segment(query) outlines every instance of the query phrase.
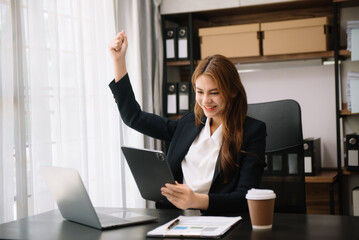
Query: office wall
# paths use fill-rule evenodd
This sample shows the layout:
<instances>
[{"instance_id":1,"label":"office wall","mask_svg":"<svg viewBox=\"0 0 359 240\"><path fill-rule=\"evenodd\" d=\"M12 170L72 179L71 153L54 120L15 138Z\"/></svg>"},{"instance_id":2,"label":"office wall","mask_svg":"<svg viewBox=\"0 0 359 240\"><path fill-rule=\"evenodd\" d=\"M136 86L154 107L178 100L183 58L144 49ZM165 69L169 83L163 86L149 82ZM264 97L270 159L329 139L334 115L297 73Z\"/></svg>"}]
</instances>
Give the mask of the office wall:
<instances>
[{"instance_id":1,"label":"office wall","mask_svg":"<svg viewBox=\"0 0 359 240\"><path fill-rule=\"evenodd\" d=\"M204 11L220 9L239 7L251 6L263 4L296 1L294 0L254 0L256 1L250 0L224 0L226 1L220 0L180 0L182 1L174 0L162 0L160 10L161 14L183 13L186 12Z\"/></svg>"},{"instance_id":2,"label":"office wall","mask_svg":"<svg viewBox=\"0 0 359 240\"><path fill-rule=\"evenodd\" d=\"M248 72L240 73L244 86L247 92L248 102L253 103L271 101L283 99L295 99L300 105L302 110L303 138L316 137L321 137L322 161L322 167L336 167L337 163L336 157L337 153L336 140L336 122L334 66L333 65L325 66L318 61L297 61L291 64L285 63L270 63L269 68L267 63L256 65L255 72ZM251 71L250 67L247 67L247 71Z\"/></svg>"}]
</instances>

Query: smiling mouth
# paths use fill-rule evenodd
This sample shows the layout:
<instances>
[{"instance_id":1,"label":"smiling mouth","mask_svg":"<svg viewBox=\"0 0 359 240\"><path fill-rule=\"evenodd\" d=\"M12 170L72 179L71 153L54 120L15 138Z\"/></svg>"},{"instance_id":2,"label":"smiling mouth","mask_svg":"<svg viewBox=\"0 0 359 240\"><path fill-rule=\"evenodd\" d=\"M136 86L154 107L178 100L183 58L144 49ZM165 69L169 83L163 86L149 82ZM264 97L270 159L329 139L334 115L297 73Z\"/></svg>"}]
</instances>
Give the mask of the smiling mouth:
<instances>
[{"instance_id":1,"label":"smiling mouth","mask_svg":"<svg viewBox=\"0 0 359 240\"><path fill-rule=\"evenodd\" d=\"M203 106L203 108L207 111L212 111L217 107L215 106Z\"/></svg>"}]
</instances>

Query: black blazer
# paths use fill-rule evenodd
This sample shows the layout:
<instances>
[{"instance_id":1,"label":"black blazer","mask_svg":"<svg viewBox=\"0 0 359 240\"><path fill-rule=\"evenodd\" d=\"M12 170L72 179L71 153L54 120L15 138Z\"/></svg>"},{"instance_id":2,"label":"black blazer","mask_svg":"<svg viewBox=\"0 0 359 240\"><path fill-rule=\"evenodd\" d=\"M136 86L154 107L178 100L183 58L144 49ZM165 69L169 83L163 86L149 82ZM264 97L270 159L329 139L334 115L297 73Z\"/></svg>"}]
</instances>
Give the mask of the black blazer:
<instances>
[{"instance_id":1,"label":"black blazer","mask_svg":"<svg viewBox=\"0 0 359 240\"><path fill-rule=\"evenodd\" d=\"M153 114L142 111L136 100L130 83L128 73L118 82L112 81L109 85L116 101L121 116L125 124L134 129L144 134L154 138L169 141L170 145L167 154L167 158L175 179L180 183L184 182L181 163L188 151L193 141L197 137L204 125L198 126L195 125L195 117L193 113L189 113L185 115L180 119L175 120L166 118ZM249 189L258 187L260 183L264 168L266 165L264 160L265 148L266 127L264 123L250 117L246 117L244 129L243 142L242 150L249 153L239 153L237 157L236 162L239 166L230 182L224 184L220 176L220 169L216 168L213 178L212 184L209 191L209 205L206 215L224 215L228 213L235 213L247 211L247 203L245 196Z\"/></svg>"}]
</instances>

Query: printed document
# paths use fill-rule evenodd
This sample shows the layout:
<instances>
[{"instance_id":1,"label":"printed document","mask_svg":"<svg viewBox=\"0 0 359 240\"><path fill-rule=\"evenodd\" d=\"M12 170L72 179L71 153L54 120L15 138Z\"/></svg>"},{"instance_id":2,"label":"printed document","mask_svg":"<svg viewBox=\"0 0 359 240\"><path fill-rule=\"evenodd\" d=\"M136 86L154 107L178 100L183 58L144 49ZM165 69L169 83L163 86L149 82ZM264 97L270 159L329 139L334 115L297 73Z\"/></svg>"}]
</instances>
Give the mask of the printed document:
<instances>
[{"instance_id":1,"label":"printed document","mask_svg":"<svg viewBox=\"0 0 359 240\"><path fill-rule=\"evenodd\" d=\"M222 235L227 231L236 223L242 219L240 216L236 217L228 217L206 216L180 216L177 218L172 220L165 224L158 227L147 233L147 237L169 237L173 236L188 237L218 237Z\"/></svg>"}]
</instances>

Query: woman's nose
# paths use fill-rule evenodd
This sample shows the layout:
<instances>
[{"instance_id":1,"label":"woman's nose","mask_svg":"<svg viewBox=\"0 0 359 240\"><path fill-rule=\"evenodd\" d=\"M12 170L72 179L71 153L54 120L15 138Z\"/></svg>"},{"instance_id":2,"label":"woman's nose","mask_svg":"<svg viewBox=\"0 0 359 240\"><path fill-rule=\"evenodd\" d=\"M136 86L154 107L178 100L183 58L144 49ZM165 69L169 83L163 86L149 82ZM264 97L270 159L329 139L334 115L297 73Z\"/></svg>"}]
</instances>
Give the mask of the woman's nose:
<instances>
[{"instance_id":1,"label":"woman's nose","mask_svg":"<svg viewBox=\"0 0 359 240\"><path fill-rule=\"evenodd\" d=\"M203 102L206 103L212 102L211 101L211 99L209 95L205 94L204 94L203 98Z\"/></svg>"}]
</instances>

